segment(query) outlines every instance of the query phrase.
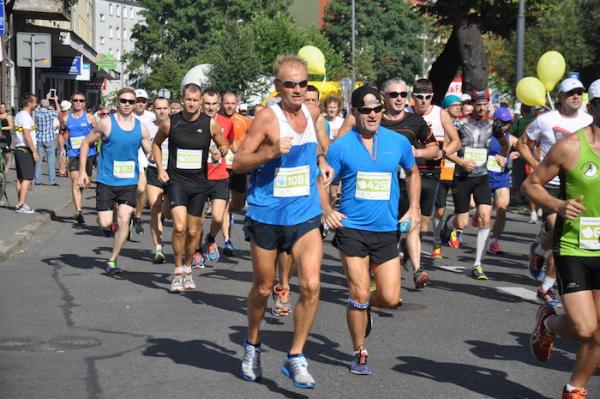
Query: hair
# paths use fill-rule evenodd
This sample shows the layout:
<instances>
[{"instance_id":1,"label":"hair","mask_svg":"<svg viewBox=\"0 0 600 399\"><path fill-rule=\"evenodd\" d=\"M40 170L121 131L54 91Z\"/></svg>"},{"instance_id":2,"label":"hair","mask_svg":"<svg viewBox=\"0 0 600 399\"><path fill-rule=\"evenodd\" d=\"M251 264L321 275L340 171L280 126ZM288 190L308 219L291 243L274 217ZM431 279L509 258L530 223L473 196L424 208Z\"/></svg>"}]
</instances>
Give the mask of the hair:
<instances>
[{"instance_id":1,"label":"hair","mask_svg":"<svg viewBox=\"0 0 600 399\"><path fill-rule=\"evenodd\" d=\"M385 93L387 93L390 87L391 86L395 84L401 84L405 86L406 87L407 85L405 81L403 79L396 77L397 78L392 78L385 81L384 82L382 86L382 91Z\"/></svg>"},{"instance_id":2,"label":"hair","mask_svg":"<svg viewBox=\"0 0 600 399\"><path fill-rule=\"evenodd\" d=\"M157 101L167 101L167 104L170 105L168 99L164 97L157 97L155 100L154 98L153 105L156 104Z\"/></svg>"},{"instance_id":3,"label":"hair","mask_svg":"<svg viewBox=\"0 0 600 399\"><path fill-rule=\"evenodd\" d=\"M169 104L171 107L174 104L178 104L180 106L182 105L180 101L175 99L173 100L171 100Z\"/></svg>"},{"instance_id":4,"label":"hair","mask_svg":"<svg viewBox=\"0 0 600 399\"><path fill-rule=\"evenodd\" d=\"M305 70L307 70L307 64L305 60L300 57L296 55L279 55L276 59L273 66L273 74L277 80L281 68L285 65L294 65L300 67Z\"/></svg>"},{"instance_id":5,"label":"hair","mask_svg":"<svg viewBox=\"0 0 600 399\"><path fill-rule=\"evenodd\" d=\"M134 89L127 87L125 87L118 90L117 95L117 99L122 95L126 93L132 94L135 98L136 95Z\"/></svg>"},{"instance_id":6,"label":"hair","mask_svg":"<svg viewBox=\"0 0 600 399\"><path fill-rule=\"evenodd\" d=\"M237 93L235 93L231 91L228 91L223 94L223 98L228 95L230 95L234 97L236 101L237 102L238 102L238 98L236 94Z\"/></svg>"},{"instance_id":7,"label":"hair","mask_svg":"<svg viewBox=\"0 0 600 399\"><path fill-rule=\"evenodd\" d=\"M433 88L432 82L428 79L419 79L414 82L413 89L413 91L418 91L418 89L425 89L432 90Z\"/></svg>"},{"instance_id":8,"label":"hair","mask_svg":"<svg viewBox=\"0 0 600 399\"><path fill-rule=\"evenodd\" d=\"M308 85L307 88L307 92L316 92L317 94L317 100L321 99L320 98L320 92L317 87L316 87L313 85Z\"/></svg>"},{"instance_id":9,"label":"hair","mask_svg":"<svg viewBox=\"0 0 600 399\"><path fill-rule=\"evenodd\" d=\"M198 84L194 83L189 83L185 85L182 90L182 96L183 96L189 91L193 93L197 93L198 91L202 96L202 90L200 86Z\"/></svg>"},{"instance_id":10,"label":"hair","mask_svg":"<svg viewBox=\"0 0 600 399\"><path fill-rule=\"evenodd\" d=\"M335 103L339 106L337 107L341 107L341 99L334 95L329 95L331 96L327 96L324 100L324 105L326 108L329 104L334 103Z\"/></svg>"},{"instance_id":11,"label":"hair","mask_svg":"<svg viewBox=\"0 0 600 399\"><path fill-rule=\"evenodd\" d=\"M216 89L212 87L209 87L205 89L203 95L208 95L206 96L212 97L216 96L220 98L221 97L219 93Z\"/></svg>"},{"instance_id":12,"label":"hair","mask_svg":"<svg viewBox=\"0 0 600 399\"><path fill-rule=\"evenodd\" d=\"M22 100L22 106L24 107L33 102L36 98L35 94L31 93L27 93L23 95Z\"/></svg>"},{"instance_id":13,"label":"hair","mask_svg":"<svg viewBox=\"0 0 600 399\"><path fill-rule=\"evenodd\" d=\"M84 97L84 99L86 98L85 93L84 93L80 91L75 91L71 96L71 100L72 100L74 96L79 95L83 97Z\"/></svg>"}]
</instances>

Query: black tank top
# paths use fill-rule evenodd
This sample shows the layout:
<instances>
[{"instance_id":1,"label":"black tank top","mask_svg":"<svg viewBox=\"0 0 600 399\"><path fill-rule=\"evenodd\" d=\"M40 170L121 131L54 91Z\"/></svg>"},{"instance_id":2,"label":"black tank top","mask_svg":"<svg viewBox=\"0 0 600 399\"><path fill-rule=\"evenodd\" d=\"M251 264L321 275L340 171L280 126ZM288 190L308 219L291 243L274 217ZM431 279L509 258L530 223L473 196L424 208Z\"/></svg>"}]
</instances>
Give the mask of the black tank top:
<instances>
[{"instance_id":1,"label":"black tank top","mask_svg":"<svg viewBox=\"0 0 600 399\"><path fill-rule=\"evenodd\" d=\"M170 129L168 146L169 154L167 172L171 181L179 185L189 187L195 187L206 184L207 178L207 160L211 139L210 122L211 118L207 115L203 113L194 121L188 121L183 118L183 111L170 117L171 128Z\"/></svg>"}]
</instances>

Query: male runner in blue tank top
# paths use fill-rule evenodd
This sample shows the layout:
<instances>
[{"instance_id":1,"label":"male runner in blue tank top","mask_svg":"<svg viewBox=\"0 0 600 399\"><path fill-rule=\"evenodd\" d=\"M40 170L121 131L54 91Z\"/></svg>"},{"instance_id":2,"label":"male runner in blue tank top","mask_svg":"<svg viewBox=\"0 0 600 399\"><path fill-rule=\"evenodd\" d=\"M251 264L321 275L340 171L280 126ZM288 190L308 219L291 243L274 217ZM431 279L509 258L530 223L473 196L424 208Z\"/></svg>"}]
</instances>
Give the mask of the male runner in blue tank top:
<instances>
[{"instance_id":1,"label":"male runner in blue tank top","mask_svg":"<svg viewBox=\"0 0 600 399\"><path fill-rule=\"evenodd\" d=\"M122 271L117 265L117 258L128 236L130 219L136 206L137 188L139 175L138 160L138 151L141 145L146 155L150 154L151 148L148 129L138 120L133 117L133 109L136 99L134 89L124 88L117 91L117 113L101 120L94 129L81 143L79 158L79 183L81 187L85 187L90 183L86 168L89 150L98 140L102 138L102 151L99 159L98 166L96 197L96 206L98 213L98 222L106 237L110 236L113 218L113 205L117 204L118 229L114 236L113 250L106 264L106 272L112 275L118 274Z\"/></svg>"},{"instance_id":2,"label":"male runner in blue tank top","mask_svg":"<svg viewBox=\"0 0 600 399\"><path fill-rule=\"evenodd\" d=\"M303 353L303 348L317 312L320 283L320 268L322 257L322 242L319 229L321 214L320 202L328 200L317 166L317 154L318 148L315 125L321 111L316 107L309 108L304 104L308 81L307 67L304 60L295 56L279 56L274 64L275 86L281 98L280 102L257 113L252 126L234 159L233 170L237 173L247 173L252 172L248 192L248 210L244 228L247 238L250 242L254 275L254 281L248 297L248 334L244 344L244 353L242 361L242 379L255 382L262 374L260 359L261 347L260 325L264 316L265 306L273 288L278 250L291 253L298 270L300 293L295 312L295 326L291 346L281 371L292 380L294 385L301 388L315 388L315 381L308 371L308 365Z\"/></svg>"},{"instance_id":3,"label":"male runner in blue tank top","mask_svg":"<svg viewBox=\"0 0 600 399\"><path fill-rule=\"evenodd\" d=\"M84 219L82 212L82 195L83 189L79 184L79 157L81 144L85 138L93 129L96 123L95 119L92 114L86 112L85 103L85 95L81 92L77 91L71 96L72 111L61 118L61 125L67 136L65 141L67 148L67 155L69 158L68 169L72 184L72 195L75 208L75 213L74 218L78 224L84 224ZM90 146L86 167L86 173L91 177L94 158L97 154L96 146Z\"/></svg>"}]
</instances>

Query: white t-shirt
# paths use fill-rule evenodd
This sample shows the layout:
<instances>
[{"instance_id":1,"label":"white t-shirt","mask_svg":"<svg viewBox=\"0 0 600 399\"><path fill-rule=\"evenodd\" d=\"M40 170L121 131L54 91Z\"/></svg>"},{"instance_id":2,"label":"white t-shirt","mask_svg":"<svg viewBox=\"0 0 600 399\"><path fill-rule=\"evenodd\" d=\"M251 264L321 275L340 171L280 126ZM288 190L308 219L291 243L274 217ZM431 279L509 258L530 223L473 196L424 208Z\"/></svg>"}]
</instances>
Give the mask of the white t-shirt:
<instances>
[{"instance_id":1,"label":"white t-shirt","mask_svg":"<svg viewBox=\"0 0 600 399\"><path fill-rule=\"evenodd\" d=\"M18 112L14 120L15 129L16 133L16 140L15 147L26 147L27 143L25 141L23 135L23 129L29 129L34 146L36 146L36 127L33 119L30 113L23 110Z\"/></svg>"},{"instance_id":2,"label":"white t-shirt","mask_svg":"<svg viewBox=\"0 0 600 399\"><path fill-rule=\"evenodd\" d=\"M336 136L344 121L343 117L337 116L332 120L331 121L327 119L326 120L329 125L329 138L332 142L336 137Z\"/></svg>"},{"instance_id":3,"label":"white t-shirt","mask_svg":"<svg viewBox=\"0 0 600 399\"><path fill-rule=\"evenodd\" d=\"M554 110L546 113L539 116L527 127L526 132L530 140L539 142L541 153L541 160L543 160L554 144L558 141L569 136L582 128L589 126L593 121L592 116L585 112L578 111L578 113L573 116L568 117L560 114L558 110ZM559 185L561 180L557 177L547 184L554 185Z\"/></svg>"},{"instance_id":4,"label":"white t-shirt","mask_svg":"<svg viewBox=\"0 0 600 399\"><path fill-rule=\"evenodd\" d=\"M134 113L135 118L141 121L145 125L149 132L150 138L152 138L157 134L158 127L155 123L156 117L154 113L144 109L144 113L142 115L138 115ZM147 167L149 163L146 157L142 148L140 147L138 156L139 168L141 172L145 167Z\"/></svg>"}]
</instances>

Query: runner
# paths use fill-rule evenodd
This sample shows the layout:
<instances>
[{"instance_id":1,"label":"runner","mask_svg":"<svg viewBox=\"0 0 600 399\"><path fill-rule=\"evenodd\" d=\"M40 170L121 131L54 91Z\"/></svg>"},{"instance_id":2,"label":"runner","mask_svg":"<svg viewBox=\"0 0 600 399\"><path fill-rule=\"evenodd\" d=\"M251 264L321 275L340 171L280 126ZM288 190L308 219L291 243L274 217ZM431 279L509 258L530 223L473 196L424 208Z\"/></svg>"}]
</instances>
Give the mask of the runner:
<instances>
[{"instance_id":1,"label":"runner","mask_svg":"<svg viewBox=\"0 0 600 399\"><path fill-rule=\"evenodd\" d=\"M154 264L161 264L166 262L166 258L162 250L163 221L164 215L163 210L167 204L166 191L166 185L159 180L156 163L152 157L146 169L146 175L147 183L146 190L148 202L151 212L151 218L150 223L152 240L154 245ZM150 133L150 138L153 142L161 122L169 118L169 103L166 98L160 97L153 102L153 108L156 118L152 123L153 127ZM162 143L162 160L163 168L166 168L168 163L168 139Z\"/></svg>"},{"instance_id":2,"label":"runner","mask_svg":"<svg viewBox=\"0 0 600 399\"><path fill-rule=\"evenodd\" d=\"M558 109L538 116L526 129L526 134L522 135L518 143L518 149L523 160L534 169L541 163L532 154L531 148L539 142L540 152L540 157L542 161L552 146L561 139L569 136L576 131L591 124L593 119L590 115L581 109L583 96L584 86L579 80L572 78L567 78L560 83L558 93ZM551 209L544 209L542 217L544 221L537 239L531 244L529 268L533 277L542 282L538 290L538 298L556 307L560 307L560 302L553 289L557 277L555 264L551 249L553 233L557 214ZM560 181L557 177L547 183L546 189L558 199L560 195ZM545 263L546 271L542 271Z\"/></svg>"},{"instance_id":3,"label":"runner","mask_svg":"<svg viewBox=\"0 0 600 399\"><path fill-rule=\"evenodd\" d=\"M558 214L553 244L553 249L558 274L559 290L566 314L557 315L551 304L544 303L537 312L535 328L531 336L530 347L535 359L544 362L550 358L556 335L579 342L574 369L568 382L563 388L562 399L581 399L587 396L586 385L600 364L600 330L599 326L600 304L600 225L600 203L597 199L600 194L600 118L600 80L596 80L589 88L589 103L586 107L593 118L593 124L574 133L553 145L542 161L524 183L522 187L529 198L544 209L551 210ZM560 175L560 194L558 198L549 191L547 184Z\"/></svg>"},{"instance_id":4,"label":"runner","mask_svg":"<svg viewBox=\"0 0 600 399\"><path fill-rule=\"evenodd\" d=\"M290 252L298 269L300 293L295 310L295 327L291 346L281 371L292 380L294 385L301 388L315 388L315 381L309 372L307 362L302 352L309 332L316 316L320 284L320 268L323 252L319 229L321 222L320 197L326 201L326 194L317 167L318 147L314 123L320 115L317 108L304 105L308 80L306 61L296 56L279 56L274 65L275 84L282 101L258 113L234 160L233 168L236 173L247 173L252 172L249 189L247 218L245 222L245 231L250 242L254 275L254 280L248 299L248 335L243 345L242 378L249 381L255 381L263 375L260 361L261 345L260 327L266 304L273 289L278 251Z\"/></svg>"},{"instance_id":5,"label":"runner","mask_svg":"<svg viewBox=\"0 0 600 399\"><path fill-rule=\"evenodd\" d=\"M175 256L175 266L170 287L171 292L180 293L186 290L193 290L196 286L192 277L192 259L200 238L201 230L202 214L208 190L207 179L207 162L211 138L216 142L222 155L226 154L226 144L217 121L201 112L202 90L194 83L185 85L182 91L184 106L183 111L161 121L158 132L152 145L152 155L155 160L162 160L162 144L168 138L168 164L166 171L162 162L157 163L159 181L167 185L167 192L170 203L173 224L172 243Z\"/></svg>"},{"instance_id":6,"label":"runner","mask_svg":"<svg viewBox=\"0 0 600 399\"><path fill-rule=\"evenodd\" d=\"M98 164L98 175L96 179L96 206L98 213L98 222L105 236L109 237L112 233L113 212L112 208L117 203L118 221L118 228L114 235L114 239L112 252L106 264L106 272L110 275L120 274L122 269L117 266L117 258L129 234L129 224L136 205L136 196L139 177L138 153L141 146L147 155L151 150L148 130L142 123L133 116L133 110L136 99L136 93L131 88L122 88L117 93L117 113L101 120L91 133L82 140L79 150L79 183L82 188L89 185L89 178L87 172L90 147L94 148L98 140L102 138L102 149Z\"/></svg>"},{"instance_id":7,"label":"runner","mask_svg":"<svg viewBox=\"0 0 600 399\"><path fill-rule=\"evenodd\" d=\"M482 91L475 91L471 94L474 104L474 110L468 121L461 126L459 131L462 147L459 155L452 155L447 157L457 165L455 173L454 184L456 188L456 200L455 207L454 228L450 234L449 245L454 248L459 248L462 237L462 232L467 226L469 219L469 206L472 195L476 205L476 214L479 230L477 236L476 255L471 275L475 280L488 280L483 270L481 263L491 225L491 192L488 173L487 160L487 153L491 137L496 137L501 145L501 153L507 154L508 146L502 130L494 128L493 120L488 117L489 93L487 89ZM505 158L499 155L492 159L502 168L505 164Z\"/></svg>"},{"instance_id":8,"label":"runner","mask_svg":"<svg viewBox=\"0 0 600 399\"><path fill-rule=\"evenodd\" d=\"M16 137L15 148L15 162L17 177L15 184L17 193L17 203L15 209L16 213L35 213L26 203L27 196L34 177L35 166L35 162L39 161L40 157L36 149L36 127L31 115L37 106L37 97L32 94L24 94L22 102L22 110L16 115L14 120Z\"/></svg>"},{"instance_id":9,"label":"runner","mask_svg":"<svg viewBox=\"0 0 600 399\"><path fill-rule=\"evenodd\" d=\"M71 97L71 112L64 114L61 119L61 126L63 130L63 135L67 150L69 176L71 180L71 187L73 202L75 209L75 213L74 218L77 224L84 224L85 221L82 213L83 197L83 192L84 188L79 184L80 150L81 146L86 137L94 128L96 124L96 120L91 114L86 111L85 98L85 94L77 91ZM86 174L91 177L93 166L97 152L96 145L91 145L87 154L86 169Z\"/></svg>"},{"instance_id":10,"label":"runner","mask_svg":"<svg viewBox=\"0 0 600 399\"><path fill-rule=\"evenodd\" d=\"M352 110L357 126L349 133L333 143L328 153L328 161L342 180L342 195L340 203L340 212L334 211L326 201L324 206L327 223L337 230L333 244L339 251L347 276L349 291L347 321L354 348L353 361L350 367L350 373L365 375L372 373L367 361L368 354L364 339L369 335L372 326L370 307L395 308L399 305L401 272L397 247L399 226L405 221L412 222L411 230L418 230L421 213L419 207L420 179L410 142L406 138L380 126L383 108L378 88L366 84L352 92ZM401 193L396 175L399 165L405 171L408 190L411 196L409 210L399 219L398 205ZM387 97L396 91L390 91L398 82L389 80L384 89ZM370 292L370 269L374 274L377 290Z\"/></svg>"},{"instance_id":11,"label":"runner","mask_svg":"<svg viewBox=\"0 0 600 399\"><path fill-rule=\"evenodd\" d=\"M174 115L182 111L182 105L180 101L178 100L172 100L170 104L170 115Z\"/></svg>"},{"instance_id":12,"label":"runner","mask_svg":"<svg viewBox=\"0 0 600 399\"><path fill-rule=\"evenodd\" d=\"M328 133L329 140L333 142L336 139L338 131L343 124L344 118L340 117L339 114L341 107L341 101L338 97L334 96L329 96L324 99L325 113L325 117L329 134Z\"/></svg>"}]
</instances>

